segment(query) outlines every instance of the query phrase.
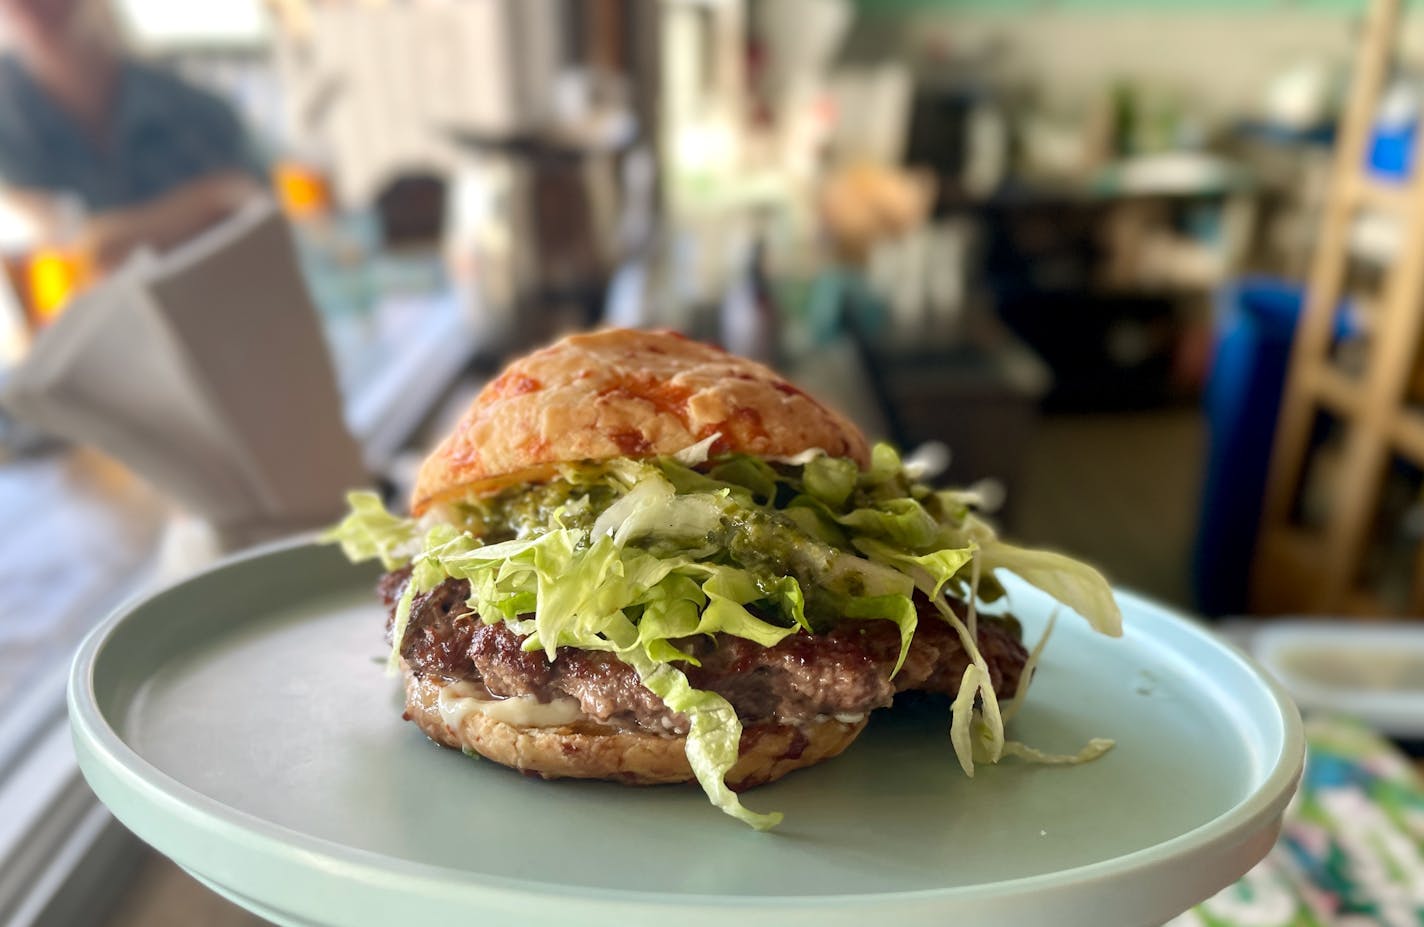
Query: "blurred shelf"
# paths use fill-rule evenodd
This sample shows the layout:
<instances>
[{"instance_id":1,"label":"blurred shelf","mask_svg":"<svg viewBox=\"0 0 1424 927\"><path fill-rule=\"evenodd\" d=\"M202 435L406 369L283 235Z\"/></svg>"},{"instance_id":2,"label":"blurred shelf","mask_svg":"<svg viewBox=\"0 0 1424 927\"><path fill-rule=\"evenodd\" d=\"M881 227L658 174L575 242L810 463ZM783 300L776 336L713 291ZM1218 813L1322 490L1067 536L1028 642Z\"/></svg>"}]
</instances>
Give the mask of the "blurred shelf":
<instances>
[{"instance_id":1,"label":"blurred shelf","mask_svg":"<svg viewBox=\"0 0 1424 927\"><path fill-rule=\"evenodd\" d=\"M1405 183L1373 175L1355 177L1350 193L1354 205L1361 209L1398 214L1406 212L1410 206L1410 186Z\"/></svg>"},{"instance_id":2,"label":"blurred shelf","mask_svg":"<svg viewBox=\"0 0 1424 927\"><path fill-rule=\"evenodd\" d=\"M1413 408L1403 408L1397 415L1393 424L1391 437L1398 451L1414 465L1424 468L1424 411Z\"/></svg>"},{"instance_id":3,"label":"blurred shelf","mask_svg":"<svg viewBox=\"0 0 1424 927\"><path fill-rule=\"evenodd\" d=\"M1363 403L1363 394L1359 384L1346 374L1333 366L1323 366L1316 370L1312 387L1322 405L1342 416L1353 416L1359 412Z\"/></svg>"},{"instance_id":4,"label":"blurred shelf","mask_svg":"<svg viewBox=\"0 0 1424 927\"><path fill-rule=\"evenodd\" d=\"M1361 384L1334 366L1325 366L1314 371L1313 382L1309 385L1322 407L1344 418L1354 418L1364 414L1366 402ZM1424 409L1405 407L1398 412L1389 428L1389 437L1396 450L1414 465L1424 468Z\"/></svg>"},{"instance_id":5,"label":"blurred shelf","mask_svg":"<svg viewBox=\"0 0 1424 927\"><path fill-rule=\"evenodd\" d=\"M1372 127L1390 98L1387 89L1397 63L1400 4L1394 0L1373 0L1360 32L1355 67L1337 141L1331 183L1309 276L1311 294L1292 351L1293 378L1282 402L1262 520L1260 555L1254 569L1254 605L1263 610L1374 614L1380 611L1370 598L1360 599L1358 586L1367 564L1391 457L1400 453L1424 463L1424 418L1404 404L1412 377L1419 305L1424 299L1424 278L1413 272L1416 256L1406 250L1424 238L1424 174L1417 169L1405 178L1383 175L1366 162L1372 151ZM1352 366L1369 373L1356 382L1341 374L1339 328L1332 324L1336 305L1355 285L1351 258L1368 257L1383 265L1377 288L1380 298L1369 339L1358 339ZM1296 513L1315 487L1311 459L1319 455L1316 424L1321 410L1338 414L1349 435L1328 480L1319 479L1319 497L1330 499L1314 532L1304 536L1294 524Z\"/></svg>"}]
</instances>

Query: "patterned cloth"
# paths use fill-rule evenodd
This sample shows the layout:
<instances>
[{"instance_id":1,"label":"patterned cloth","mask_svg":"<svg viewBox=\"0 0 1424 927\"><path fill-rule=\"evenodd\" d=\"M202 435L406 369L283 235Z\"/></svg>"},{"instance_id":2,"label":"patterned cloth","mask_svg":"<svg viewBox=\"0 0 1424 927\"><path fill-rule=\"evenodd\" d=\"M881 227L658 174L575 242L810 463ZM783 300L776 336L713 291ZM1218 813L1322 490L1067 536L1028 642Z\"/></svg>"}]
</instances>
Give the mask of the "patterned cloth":
<instances>
[{"instance_id":1,"label":"patterned cloth","mask_svg":"<svg viewBox=\"0 0 1424 927\"><path fill-rule=\"evenodd\" d=\"M1265 860L1238 882L1196 908L1170 922L1169 927L1419 927L1424 924L1424 786L1412 764L1389 743L1359 724L1336 718L1307 719L1307 760L1301 788L1288 809L1282 838Z\"/></svg>"},{"instance_id":2,"label":"patterned cloth","mask_svg":"<svg viewBox=\"0 0 1424 927\"><path fill-rule=\"evenodd\" d=\"M142 203L201 176L223 169L247 170L260 177L260 165L234 112L223 100L164 71L131 60L121 63L108 132L103 140L93 138L46 94L14 56L0 57L0 179L13 188L76 194L89 210L99 211Z\"/></svg>"}]
</instances>

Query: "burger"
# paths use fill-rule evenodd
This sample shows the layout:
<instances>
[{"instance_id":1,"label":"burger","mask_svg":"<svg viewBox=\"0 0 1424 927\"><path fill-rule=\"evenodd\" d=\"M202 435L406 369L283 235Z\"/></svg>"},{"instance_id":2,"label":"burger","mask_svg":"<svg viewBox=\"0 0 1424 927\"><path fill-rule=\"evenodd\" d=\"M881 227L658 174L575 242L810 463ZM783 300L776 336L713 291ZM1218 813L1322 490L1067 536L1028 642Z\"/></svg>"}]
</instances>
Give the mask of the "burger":
<instances>
[{"instance_id":1,"label":"burger","mask_svg":"<svg viewBox=\"0 0 1424 927\"><path fill-rule=\"evenodd\" d=\"M853 423L763 366L671 333L610 330L572 336L515 362L488 384L418 472L408 518L389 513L373 493L352 493L349 515L327 535L353 560L380 559L393 671L405 680L405 716L436 742L539 776L607 779L635 785L697 781L716 807L761 830L781 816L749 810L737 793L834 757L851 745L873 713L908 692L938 693L951 698L950 747L966 772L1010 754L1047 762L1085 761L1111 745L1095 740L1075 756L1050 756L1005 738L1004 725L1022 703L1043 640L1029 653L1004 602L996 571L1005 570L1046 591L1105 634L1119 635L1121 619L1107 584L1096 571L1061 555L1007 545L981 516L983 492L933 488L887 444L871 447Z\"/></svg>"}]
</instances>

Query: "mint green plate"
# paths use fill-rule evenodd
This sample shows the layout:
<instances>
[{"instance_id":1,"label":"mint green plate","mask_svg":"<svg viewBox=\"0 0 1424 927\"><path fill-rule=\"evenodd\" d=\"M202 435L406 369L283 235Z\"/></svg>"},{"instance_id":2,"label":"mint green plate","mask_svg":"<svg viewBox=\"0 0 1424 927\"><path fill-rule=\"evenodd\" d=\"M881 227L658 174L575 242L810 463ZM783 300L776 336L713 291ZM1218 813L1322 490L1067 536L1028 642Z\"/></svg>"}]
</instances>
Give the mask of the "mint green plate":
<instances>
[{"instance_id":1,"label":"mint green plate","mask_svg":"<svg viewBox=\"0 0 1424 927\"><path fill-rule=\"evenodd\" d=\"M1047 750L1074 751L1093 735L1116 738L1117 749L1088 766L1050 769L1010 760L965 778L949 750L945 704L877 712L865 733L843 757L747 794L748 805L786 813L779 830L759 834L713 810L695 786L632 788L601 782L544 782L433 745L402 718L398 684L383 674L383 614L372 593L375 571L348 566L333 549L295 543L244 555L118 612L93 632L78 652L68 696L80 766L97 795L135 833L233 901L284 925L498 924L859 925L874 917L893 924L1157 925L1238 878L1270 849L1302 768L1303 739L1296 709L1250 662L1188 621L1133 595L1120 594L1127 630L1121 641L1095 636L1076 620L1061 620L1012 736ZM1041 629L1050 603L1017 585L1010 592L1029 635Z\"/></svg>"}]
</instances>

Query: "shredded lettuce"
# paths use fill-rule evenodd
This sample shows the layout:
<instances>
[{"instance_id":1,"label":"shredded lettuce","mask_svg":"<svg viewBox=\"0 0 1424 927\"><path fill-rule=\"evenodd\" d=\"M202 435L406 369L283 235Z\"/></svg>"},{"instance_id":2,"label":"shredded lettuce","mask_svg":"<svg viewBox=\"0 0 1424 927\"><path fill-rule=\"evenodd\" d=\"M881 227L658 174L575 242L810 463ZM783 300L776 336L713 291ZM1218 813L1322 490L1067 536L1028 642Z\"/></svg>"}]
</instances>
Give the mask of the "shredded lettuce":
<instances>
[{"instance_id":1,"label":"shredded lettuce","mask_svg":"<svg viewBox=\"0 0 1424 927\"><path fill-rule=\"evenodd\" d=\"M849 598L842 602L841 611L845 617L855 619L884 618L895 622L901 633L901 645L891 678L898 674L908 653L918 622L918 613L908 595L891 595Z\"/></svg>"},{"instance_id":2,"label":"shredded lettuce","mask_svg":"<svg viewBox=\"0 0 1424 927\"><path fill-rule=\"evenodd\" d=\"M988 680L984 677L976 664L972 663L964 671L958 693L952 704L950 738L955 754L966 774L972 778L974 774L974 754L970 726L973 719L975 700L979 693L987 687Z\"/></svg>"},{"instance_id":3,"label":"shredded lettuce","mask_svg":"<svg viewBox=\"0 0 1424 927\"><path fill-rule=\"evenodd\" d=\"M610 652L635 669L643 684L688 721L687 756L697 779L715 806L760 830L776 825L781 815L749 812L724 782L737 760L742 726L731 705L716 693L694 689L677 664L698 665L689 643L701 635L728 634L769 647L796 633L821 633L840 621L892 621L899 630L898 674L923 618L915 598L928 601L959 638L970 660L952 704L950 742L966 773L1008 755L1046 763L1082 762L1110 748L1111 741L1094 741L1076 756L1049 755L1006 738L1003 725L1019 711L1048 633L1035 645L1012 699L1002 709L978 642L977 604L1002 594L993 571L1009 571L1049 594L1104 634L1121 634L1121 617L1106 581L1096 571L1061 555L1004 544L979 514L995 501L986 489L934 490L920 483L888 445L875 446L869 468L816 451L778 462L738 454L710 457L716 434L672 457L564 465L551 482L453 504L424 523L392 515L372 493L352 493L348 517L324 536L354 560L378 559L387 570L410 566L411 576L396 607L391 667L396 668L414 599L452 577L470 582L469 609L485 623L504 623L523 639L523 649L554 659L560 647Z\"/></svg>"},{"instance_id":4,"label":"shredded lettuce","mask_svg":"<svg viewBox=\"0 0 1424 927\"><path fill-rule=\"evenodd\" d=\"M654 472L642 479L625 495L606 509L596 520L592 529L594 537L612 535L616 544L621 547L638 538L653 537L664 542L689 543L705 537L719 526L727 508L727 500L724 494L702 492L679 495L670 481Z\"/></svg>"},{"instance_id":5,"label":"shredded lettuce","mask_svg":"<svg viewBox=\"0 0 1424 927\"><path fill-rule=\"evenodd\" d=\"M872 538L861 537L854 540L854 546L874 562L881 563L899 568L908 575L919 589L932 599L937 599L944 588L974 556L975 549L971 547L941 550L922 555L906 553Z\"/></svg>"},{"instance_id":6,"label":"shredded lettuce","mask_svg":"<svg viewBox=\"0 0 1424 927\"><path fill-rule=\"evenodd\" d=\"M618 656L633 667L644 686L660 697L671 710L681 713L688 719L689 729L686 739L686 757L695 776L714 806L758 830L767 830L780 823L783 817L779 812L757 813L745 808L738 797L725 783L725 777L739 759L742 725L732 705L716 693L693 688L684 674L666 662L654 662L637 644L637 629L621 614L609 624L608 635L617 647Z\"/></svg>"},{"instance_id":7,"label":"shredded lettuce","mask_svg":"<svg viewBox=\"0 0 1424 927\"><path fill-rule=\"evenodd\" d=\"M714 567L701 589L708 601L695 632L702 633L724 632L749 639L766 647L774 646L787 636L800 630L810 630L804 611L804 599L798 582L790 577L784 577L770 584L760 583L748 572L725 567ZM775 602L790 620L785 626L777 626L757 618L747 610L746 605L758 601Z\"/></svg>"},{"instance_id":8,"label":"shredded lettuce","mask_svg":"<svg viewBox=\"0 0 1424 927\"><path fill-rule=\"evenodd\" d=\"M729 489L733 487L740 487L749 491L753 501L760 505L766 505L775 499L778 483L778 472L761 459L740 455L715 464L707 474L711 479L729 485Z\"/></svg>"},{"instance_id":9,"label":"shredded lettuce","mask_svg":"<svg viewBox=\"0 0 1424 927\"><path fill-rule=\"evenodd\" d=\"M808 461L803 468L803 479L806 493L833 508L843 506L856 486L859 469L853 460L821 456Z\"/></svg>"},{"instance_id":10,"label":"shredded lettuce","mask_svg":"<svg viewBox=\"0 0 1424 927\"><path fill-rule=\"evenodd\" d=\"M686 736L686 755L695 776L715 807L758 830L767 830L779 824L783 817L780 812L758 813L747 809L725 782L725 777L738 760L742 726L731 704L716 693L692 688L684 674L666 663L643 665L634 650L628 658L639 671L641 682L672 710L683 714L688 718L689 730Z\"/></svg>"},{"instance_id":11,"label":"shredded lettuce","mask_svg":"<svg viewBox=\"0 0 1424 927\"><path fill-rule=\"evenodd\" d=\"M1003 755L1018 757L1042 765L1077 765L1092 761L1111 750L1115 745L1114 740L1103 738L1093 738L1075 754L1051 754L1015 741L1006 741L1003 747Z\"/></svg>"},{"instance_id":12,"label":"shredded lettuce","mask_svg":"<svg viewBox=\"0 0 1424 927\"><path fill-rule=\"evenodd\" d=\"M1082 617L1099 633L1114 637L1122 635L1122 616L1106 580L1098 571L1087 565L1055 552L1026 549L995 540L981 546L979 555L985 572L1003 568L1043 591Z\"/></svg>"},{"instance_id":13,"label":"shredded lettuce","mask_svg":"<svg viewBox=\"0 0 1424 927\"><path fill-rule=\"evenodd\" d=\"M987 663L967 627L942 599L936 599L935 605L945 619L957 633L966 652L972 658L961 680L961 687L952 710L951 727L951 739L957 758L967 775L973 777L976 752L982 753L981 762L997 763L1000 758L1005 737L1003 720ZM970 734L976 722L983 724L980 739L983 743L982 751L976 751ZM979 701L978 707L974 705L975 695ZM967 697L968 707L963 704Z\"/></svg>"},{"instance_id":14,"label":"shredded lettuce","mask_svg":"<svg viewBox=\"0 0 1424 927\"><path fill-rule=\"evenodd\" d=\"M390 514L375 493L368 491L353 491L347 497L349 512L340 523L322 534L319 539L323 543L339 543L344 555L355 563L378 558L387 572L403 565L419 551L420 530L415 521Z\"/></svg>"},{"instance_id":15,"label":"shredded lettuce","mask_svg":"<svg viewBox=\"0 0 1424 927\"><path fill-rule=\"evenodd\" d=\"M872 449L870 469L861 474L859 481L863 486L879 486L893 481L903 474L903 466L899 453L891 446L884 443L878 443Z\"/></svg>"},{"instance_id":16,"label":"shredded lettuce","mask_svg":"<svg viewBox=\"0 0 1424 927\"><path fill-rule=\"evenodd\" d=\"M910 498L888 500L873 507L860 508L835 518L838 523L851 529L862 537L883 539L907 550L917 551L933 549L941 536L941 527L919 502Z\"/></svg>"},{"instance_id":17,"label":"shredded lettuce","mask_svg":"<svg viewBox=\"0 0 1424 927\"><path fill-rule=\"evenodd\" d=\"M1055 627L1058 616L1058 609L1054 609L1050 614L1046 625L1038 640L1030 652L1022 669L1016 690L1010 702L1004 709L1002 713L1005 723L1010 722L1021 709L1027 695L1032 678L1044 648Z\"/></svg>"}]
</instances>

